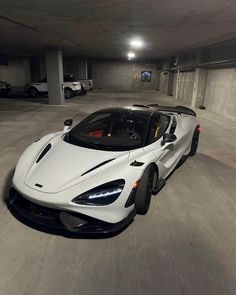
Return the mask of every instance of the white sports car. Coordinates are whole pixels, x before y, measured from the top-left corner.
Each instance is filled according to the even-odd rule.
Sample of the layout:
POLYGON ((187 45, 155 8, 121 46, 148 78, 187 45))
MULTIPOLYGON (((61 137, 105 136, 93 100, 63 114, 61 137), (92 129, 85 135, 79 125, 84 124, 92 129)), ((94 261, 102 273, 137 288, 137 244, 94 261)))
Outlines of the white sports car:
POLYGON ((71 129, 72 119, 66 120, 64 130, 47 135, 30 145, 21 156, 17 164, 8 200, 8 205, 12 212, 36 225, 60 230, 67 232, 92 234, 101 233, 113 233, 121 231, 132 221, 136 213, 141 214, 146 214, 149 208, 152 195, 156 194, 165 183, 167 177, 184 157, 195 155, 197 149, 200 129, 195 112, 188 108, 180 106, 174 107, 166 107, 153 104, 148 106, 136 105, 129 107, 103 109, 90 115, 71 129))

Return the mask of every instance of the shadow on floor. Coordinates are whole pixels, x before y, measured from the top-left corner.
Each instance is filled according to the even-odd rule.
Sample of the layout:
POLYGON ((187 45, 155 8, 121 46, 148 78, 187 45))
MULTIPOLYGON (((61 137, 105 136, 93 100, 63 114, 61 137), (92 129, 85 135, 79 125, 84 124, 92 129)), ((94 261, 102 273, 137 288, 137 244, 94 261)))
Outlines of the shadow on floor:
POLYGON ((5 205, 6 204, 7 206, 7 201, 9 193, 9 190, 11 186, 13 177, 14 175, 15 168, 13 168, 7 173, 4 184, 3 185, 3 192, 2 199, 5 205))
POLYGON ((29 95, 22 93, 16 93, 12 94, 8 94, 7 96, 1 96, 1 98, 12 100, 23 101, 28 102, 32 102, 44 104, 48 104, 48 97, 44 96, 40 96, 35 98, 29 97, 29 95))
MULTIPOLYGON (((225 186, 225 180, 226 178, 230 185, 234 184, 234 180, 236 176, 236 170, 229 166, 215 159, 210 157, 203 154, 197 154, 193 159, 197 162, 198 170, 200 166, 200 169, 201 175, 205 174, 207 178, 209 173, 209 182, 212 182, 212 176, 215 182, 216 180, 219 184, 222 180, 225 186), (224 176, 223 180, 222 179, 222 175, 224 176)), ((118 232, 110 234, 98 234, 94 235, 80 234, 72 234, 68 231, 64 231, 58 230, 60 231, 50 229, 38 224, 33 223, 27 219, 23 218, 17 214, 11 209, 12 214, 19 220, 26 225, 43 232, 55 235, 61 235, 68 238, 99 239, 110 238, 119 234, 129 226, 128 224, 125 228, 118 232)), ((8 192, 11 185, 12 179, 14 173, 14 169, 11 169, 8 174, 5 181, 4 188, 3 199, 5 204, 7 204, 8 192)), ((183 166, 188 157, 184 157, 182 160, 174 170, 168 177, 167 180, 170 178, 173 173, 177 173, 178 169, 183 166)), ((183 185, 187 180, 183 178, 183 185)), ((225 189, 222 183, 221 190, 225 189)), ((236 186, 235 189, 236 192, 236 186)))

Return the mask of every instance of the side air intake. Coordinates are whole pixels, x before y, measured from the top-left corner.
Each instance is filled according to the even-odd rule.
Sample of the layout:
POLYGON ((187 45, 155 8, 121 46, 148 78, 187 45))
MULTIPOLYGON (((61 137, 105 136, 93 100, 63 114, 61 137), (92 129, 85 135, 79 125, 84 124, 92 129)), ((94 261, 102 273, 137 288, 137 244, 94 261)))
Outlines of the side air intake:
POLYGON ((36 161, 37 164, 46 154, 51 148, 51 144, 49 143, 42 152, 39 156, 37 160, 36 161))
POLYGON ((82 176, 100 167, 114 160, 115 159, 109 159, 111 160, 107 160, 101 163, 96 166, 95 166, 82 174, 81 176, 82 176))

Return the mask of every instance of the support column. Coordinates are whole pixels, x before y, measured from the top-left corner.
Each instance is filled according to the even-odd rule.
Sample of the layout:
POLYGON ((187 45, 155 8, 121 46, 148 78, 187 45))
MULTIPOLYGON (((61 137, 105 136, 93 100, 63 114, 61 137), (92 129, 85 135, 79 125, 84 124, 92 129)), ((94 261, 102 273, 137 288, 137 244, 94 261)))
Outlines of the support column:
POLYGON ((63 66, 62 55, 62 51, 60 50, 56 47, 50 47, 46 49, 46 61, 47 81, 49 102, 49 104, 54 105, 61 105, 65 103, 63 85, 63 66))
POLYGON ((197 68, 196 68, 195 72, 193 89, 192 100, 191 106, 194 107, 199 107, 199 106, 204 104, 204 100, 206 84, 207 74, 207 69, 197 68))
POLYGON ((173 95, 172 91, 173 85, 173 79, 174 75, 173 72, 169 71, 168 73, 167 82, 167 95, 169 96, 173 95))

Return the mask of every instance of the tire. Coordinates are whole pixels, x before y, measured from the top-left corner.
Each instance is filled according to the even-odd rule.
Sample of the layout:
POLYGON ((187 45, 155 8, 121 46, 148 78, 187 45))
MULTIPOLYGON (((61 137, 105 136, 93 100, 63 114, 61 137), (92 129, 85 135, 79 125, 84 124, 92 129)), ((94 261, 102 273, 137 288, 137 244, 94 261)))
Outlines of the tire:
POLYGON ((200 126, 197 126, 194 132, 192 140, 191 149, 189 155, 190 156, 194 156, 196 154, 198 146, 200 132, 199 129, 200 126))
POLYGON ((38 90, 34 87, 30 87, 28 92, 30 97, 37 97, 39 94, 38 90))
POLYGON ((73 92, 72 89, 68 88, 65 88, 64 93, 65 99, 69 99, 73 96, 73 92))
POLYGON ((87 91, 85 90, 83 86, 81 86, 81 95, 87 95, 87 91))
POLYGON ((140 181, 139 182, 138 187, 136 193, 135 202, 135 206, 137 214, 145 215, 148 211, 150 205, 152 192, 153 189, 156 184, 153 183, 154 181, 157 182, 157 173, 155 168, 153 165, 149 165, 145 170, 140 181))

